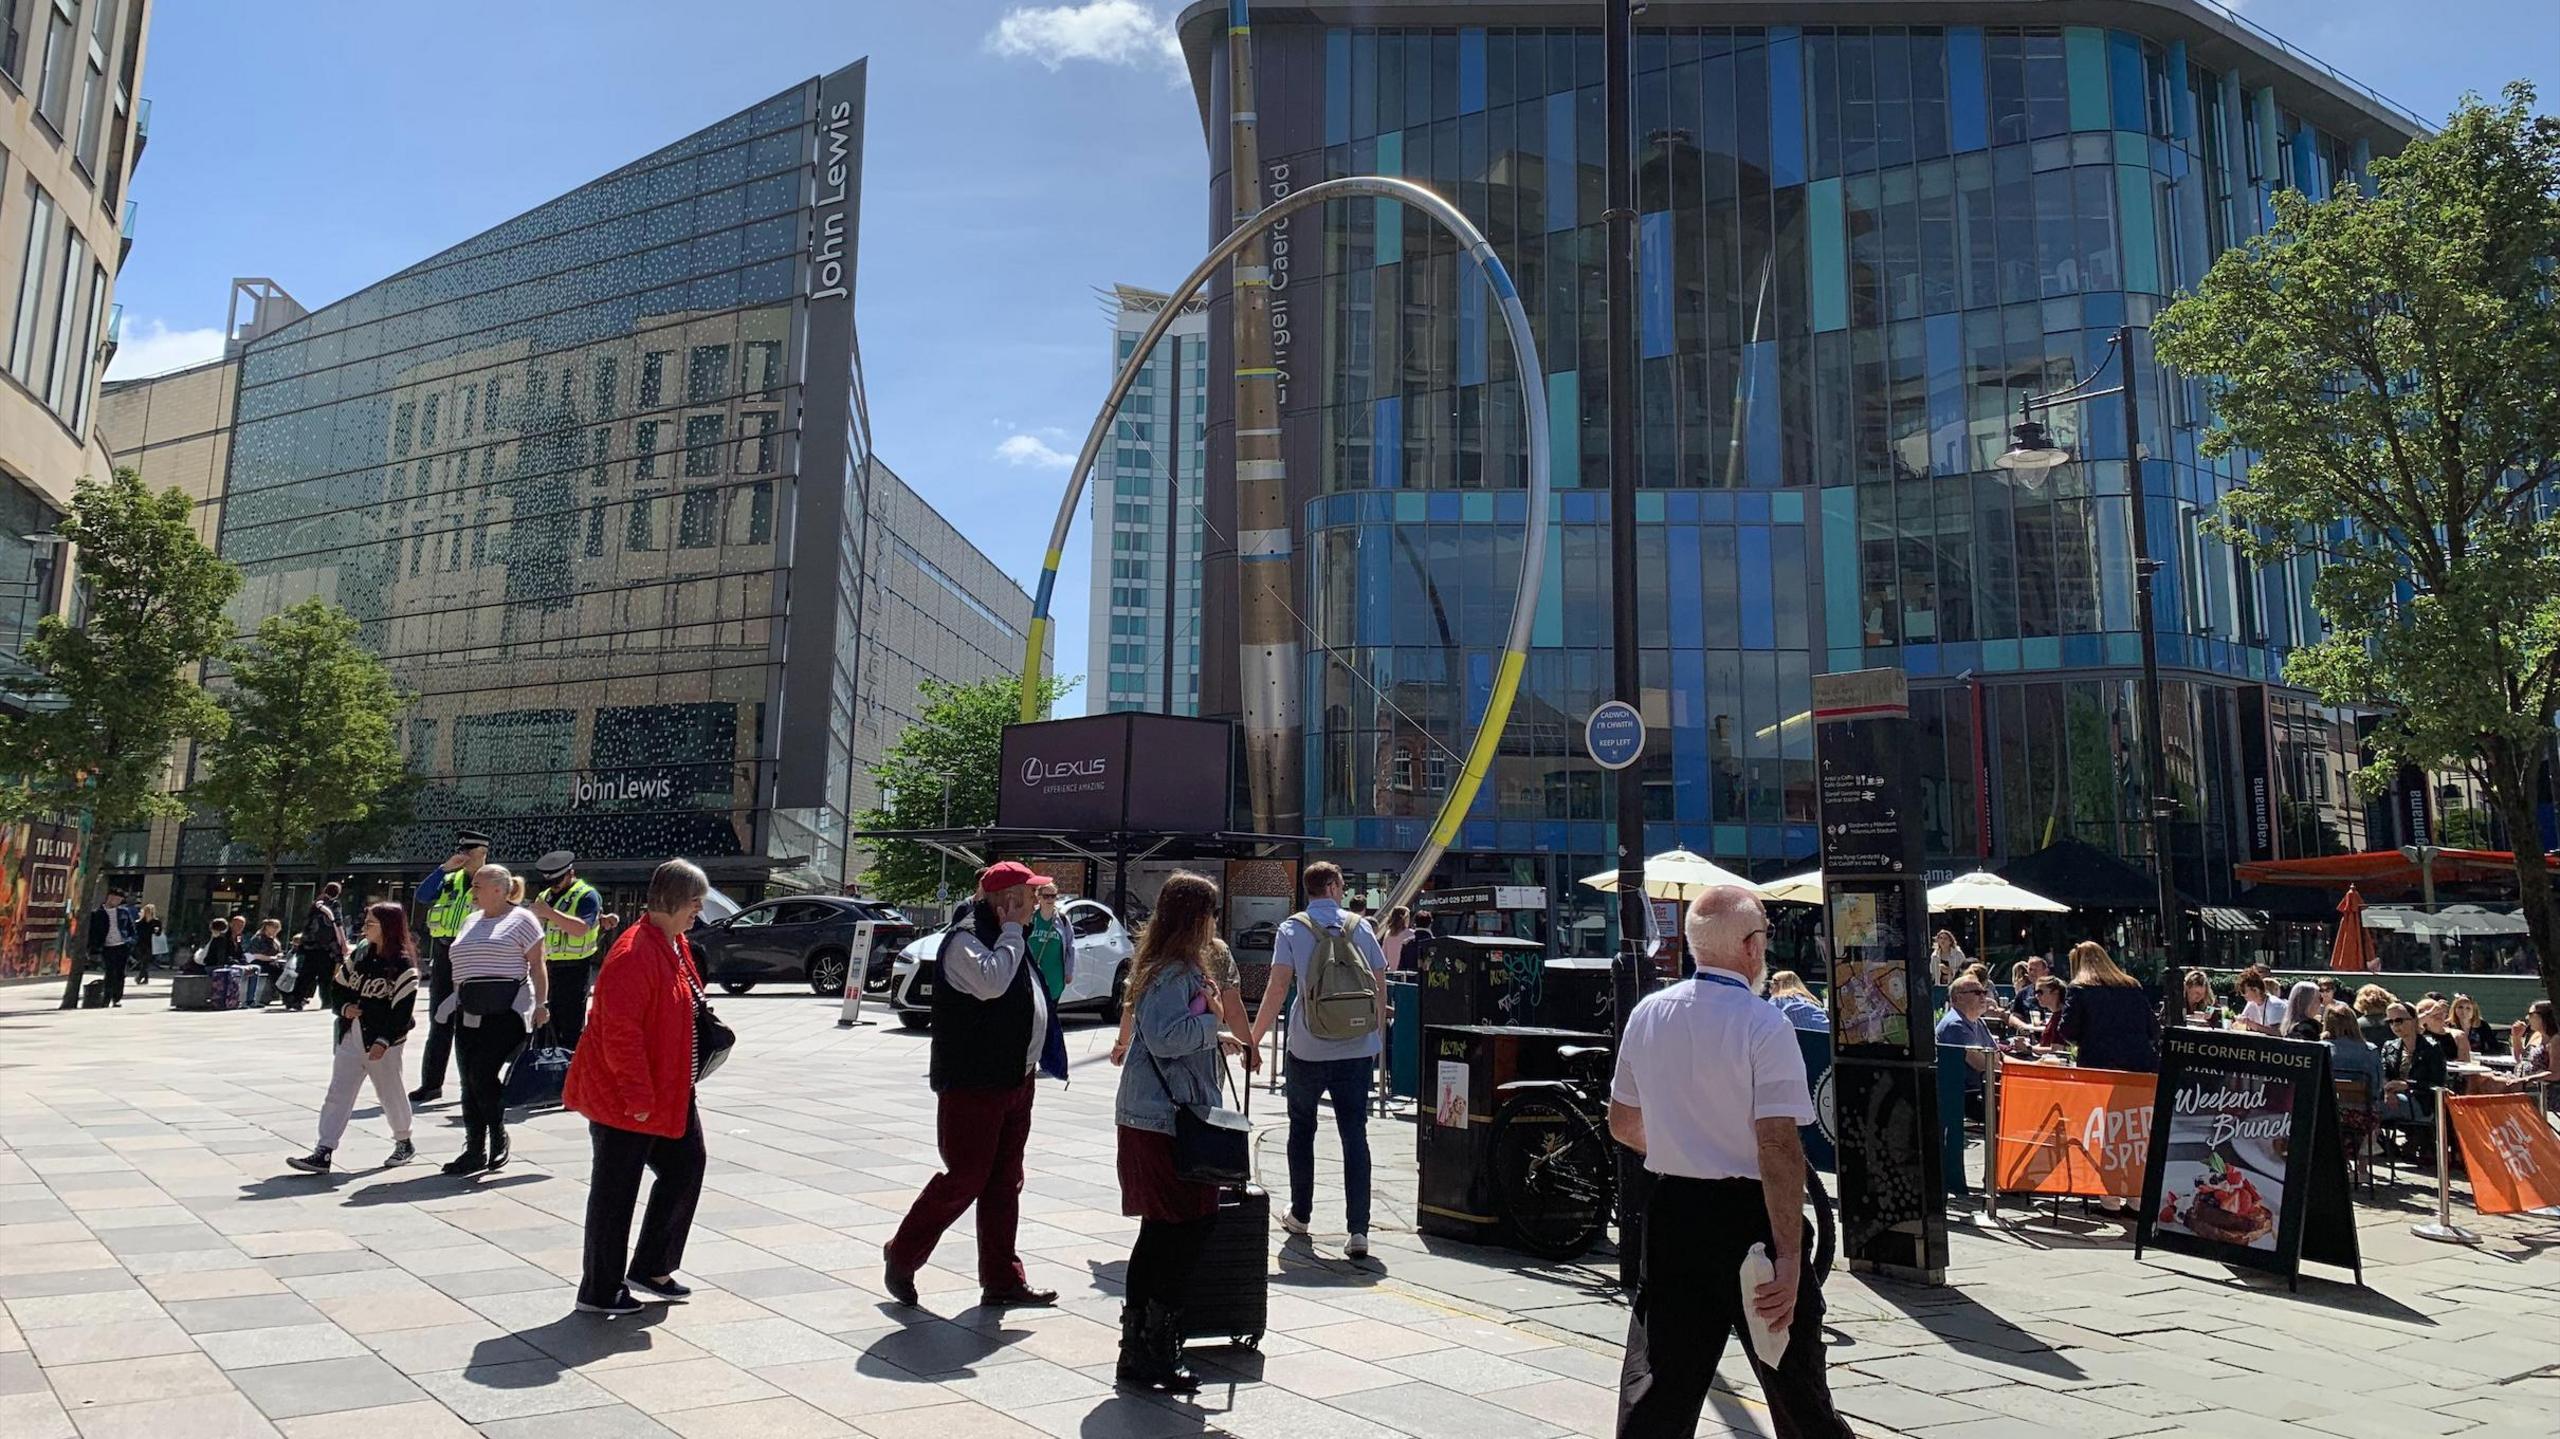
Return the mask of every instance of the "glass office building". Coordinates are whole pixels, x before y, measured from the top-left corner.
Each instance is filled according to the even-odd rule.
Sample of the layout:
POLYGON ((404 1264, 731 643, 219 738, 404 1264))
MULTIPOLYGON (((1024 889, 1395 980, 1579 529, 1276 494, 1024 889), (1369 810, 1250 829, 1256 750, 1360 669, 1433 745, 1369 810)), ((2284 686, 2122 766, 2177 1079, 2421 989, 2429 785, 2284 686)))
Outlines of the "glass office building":
MULTIPOLYGON (((1200 671, 1200 565, 1209 367, 1205 307, 1195 300, 1176 319, 1167 337, 1144 362, 1091 476, 1091 621, 1084 712, 1133 711, 1197 714, 1200 671)), ((1105 297, 1112 314, 1113 373, 1130 364, 1140 339, 1170 298, 1159 292, 1118 284, 1105 297)))
MULTIPOLYGON (((414 823, 356 867, 402 873, 433 867, 464 824, 489 830, 502 863, 568 847, 599 877, 633 879, 672 853, 696 858, 726 887, 836 888, 848 871, 847 834, 857 795, 856 699, 867 570, 879 560, 868 512, 871 461, 852 317, 865 75, 862 63, 795 87, 239 348, 218 546, 247 576, 236 610, 240 629, 313 595, 347 608, 419 703, 402 716, 404 748, 423 781, 414 823)), ((181 873, 238 865, 216 825, 189 824, 174 855, 181 873)))
MULTIPOLYGON (((2179 805, 2172 860, 2181 888, 2200 901, 2228 895, 2232 861, 2365 845, 2367 813, 2347 788, 2357 727, 2278 682, 2286 650, 2317 635, 2306 566, 2259 570, 2199 527, 2246 465, 2197 453, 2210 417, 2201 384, 2163 371, 2136 334, 2149 512, 2131 514, 2116 401, 2047 415, 2076 462, 2034 478, 1993 467, 2021 401, 2093 373, 2118 325, 2144 326, 2220 252, 2265 228, 2274 190, 2354 186, 2419 123, 2383 99, 2193 0, 2071 4, 2072 25, 2019 27, 2016 6, 1954 3, 1861 8, 1905 23, 1835 26, 1772 4, 1654 3, 1636 33, 1640 596, 1648 850, 1682 844, 1761 877, 1809 863, 1816 849, 1810 676, 1893 665, 1911 674, 1933 871, 1999 864, 2068 838, 2141 859, 2141 747, 2162 744, 2179 805), (2138 732, 2129 526, 2142 523, 2160 561, 2157 626, 2167 687, 2162 735, 2138 732)), ((1332 205, 1293 236, 1284 429, 1307 635, 1303 733, 1307 816, 1357 870, 1393 871, 1421 838, 1482 707, 1510 607, 1524 513, 1521 384, 1481 286, 1448 239, 1417 216, 1371 201, 1332 205)), ((1551 542, 1525 696, 1447 873, 1549 888, 1560 934, 1601 942, 1605 906, 1571 880, 1612 865, 1612 783, 1583 753, 1579 725, 1611 684, 1604 278, 1602 40, 1596 28, 1520 27, 1516 7, 1410 3, 1255 12, 1256 105, 1267 188, 1362 172, 1408 176, 1448 194, 1490 237, 1529 303, 1554 422, 1551 542)), ((1213 216, 1229 214, 1223 6, 1192 5, 1182 25, 1211 136, 1213 216)), ((1233 608, 1203 648, 1208 712, 1235 709, 1233 608)), ((1211 471, 1233 456, 1232 404, 1213 388, 1211 471)), ((1214 375, 1233 366, 1223 283, 1210 325, 1214 375)), ((1233 555, 1211 540, 1207 586, 1234 589, 1233 555)))

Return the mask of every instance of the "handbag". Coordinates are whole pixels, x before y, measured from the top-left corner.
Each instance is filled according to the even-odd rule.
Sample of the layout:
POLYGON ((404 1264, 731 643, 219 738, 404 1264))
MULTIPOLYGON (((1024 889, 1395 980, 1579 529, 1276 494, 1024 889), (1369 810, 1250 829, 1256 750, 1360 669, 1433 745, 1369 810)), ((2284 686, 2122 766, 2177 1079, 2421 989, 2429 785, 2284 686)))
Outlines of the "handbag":
POLYGON ((726 1061, 735 1043, 735 1032, 718 1018, 708 1003, 698 980, 688 972, 688 984, 693 996, 694 1059, 693 1076, 697 1084, 718 1070, 726 1061))
POLYGON ((561 1045, 553 1027, 547 1023, 520 1049, 511 1061, 503 1083, 503 1103, 511 1108, 558 1104, 574 1051, 561 1045))
MULTIPOLYGON (((1175 1102, 1174 1167, 1177 1178, 1187 1182, 1226 1187, 1242 1186, 1250 1181, 1251 1120, 1246 1115, 1223 1106, 1175 1102)), ((1169 1096, 1170 1090, 1159 1061, 1141 1038, 1137 1043, 1169 1096)), ((1221 1052, 1218 1065, 1222 1081, 1231 1078, 1221 1052)))

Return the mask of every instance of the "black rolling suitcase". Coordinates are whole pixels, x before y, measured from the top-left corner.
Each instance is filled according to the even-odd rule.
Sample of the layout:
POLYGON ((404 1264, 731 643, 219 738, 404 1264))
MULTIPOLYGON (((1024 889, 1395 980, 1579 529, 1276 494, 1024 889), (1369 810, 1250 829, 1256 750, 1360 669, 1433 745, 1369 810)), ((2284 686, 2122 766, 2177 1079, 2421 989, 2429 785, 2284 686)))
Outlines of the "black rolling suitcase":
MULTIPOLYGON (((1271 1248, 1271 1204, 1267 1191, 1250 1181, 1242 1187, 1222 1190, 1216 1219, 1194 1271, 1182 1315, 1185 1343, 1231 1344, 1257 1349, 1267 1329, 1271 1248)), ((1241 1086, 1244 1112, 1250 1116, 1251 1083, 1241 1086)))
POLYGON ((106 984, 103 979, 89 979, 84 984, 81 993, 80 1008, 85 1009, 100 1009, 108 1006, 106 984))

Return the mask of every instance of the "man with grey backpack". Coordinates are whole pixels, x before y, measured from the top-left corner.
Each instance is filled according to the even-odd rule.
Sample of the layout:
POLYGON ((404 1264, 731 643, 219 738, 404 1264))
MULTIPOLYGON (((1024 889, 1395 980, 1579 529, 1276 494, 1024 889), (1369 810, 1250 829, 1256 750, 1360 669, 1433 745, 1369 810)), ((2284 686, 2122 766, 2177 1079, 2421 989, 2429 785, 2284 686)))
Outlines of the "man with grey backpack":
POLYGON ((1291 1234, 1306 1237, 1313 1211, 1315 1130, 1319 1104, 1329 1098, 1343 1148, 1348 1236, 1343 1252, 1354 1260, 1368 1255, 1371 1156, 1366 1129, 1371 1088, 1387 1025, 1384 952, 1366 921, 1341 907, 1342 875, 1337 865, 1319 860, 1302 873, 1306 907, 1278 926, 1269 980, 1255 1018, 1256 1047, 1274 1025, 1294 986, 1297 996, 1290 1022, 1284 1082, 1289 1121, 1287 1151, 1291 1200, 1281 1226, 1291 1234))

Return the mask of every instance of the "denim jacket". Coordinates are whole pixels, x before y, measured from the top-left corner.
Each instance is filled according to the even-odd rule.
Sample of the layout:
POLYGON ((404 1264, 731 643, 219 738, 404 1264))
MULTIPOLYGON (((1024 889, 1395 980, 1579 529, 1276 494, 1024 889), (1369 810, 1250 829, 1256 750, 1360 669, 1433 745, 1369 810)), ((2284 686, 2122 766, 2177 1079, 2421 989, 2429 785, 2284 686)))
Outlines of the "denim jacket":
POLYGON ((1186 966, 1161 969, 1138 1000, 1131 1049, 1122 1066, 1115 1108, 1117 1125, 1168 1134, 1174 1133, 1176 1108, 1182 1104, 1217 1105, 1220 1091, 1219 1015, 1213 1011, 1193 1014, 1190 1007, 1203 988, 1197 971, 1186 966))

